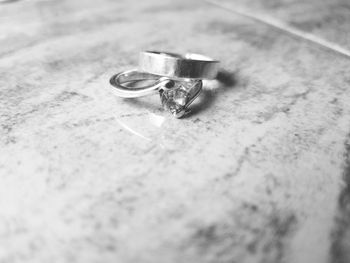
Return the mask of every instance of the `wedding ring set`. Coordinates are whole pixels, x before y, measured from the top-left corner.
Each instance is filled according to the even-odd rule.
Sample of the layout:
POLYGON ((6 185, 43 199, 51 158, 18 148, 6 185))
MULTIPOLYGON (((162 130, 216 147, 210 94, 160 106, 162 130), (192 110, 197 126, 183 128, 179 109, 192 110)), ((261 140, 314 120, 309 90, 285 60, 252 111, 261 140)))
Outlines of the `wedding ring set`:
POLYGON ((203 83, 202 82, 203 79, 214 79, 218 74, 219 61, 210 58, 199 54, 188 53, 183 55, 174 53, 153 51, 145 51, 140 53, 139 62, 139 68, 122 72, 114 75, 110 78, 110 83, 113 87, 113 91, 117 96, 125 98, 134 98, 159 93, 163 107, 169 110, 175 118, 180 118, 189 112, 189 106, 198 96, 202 90, 203 83))

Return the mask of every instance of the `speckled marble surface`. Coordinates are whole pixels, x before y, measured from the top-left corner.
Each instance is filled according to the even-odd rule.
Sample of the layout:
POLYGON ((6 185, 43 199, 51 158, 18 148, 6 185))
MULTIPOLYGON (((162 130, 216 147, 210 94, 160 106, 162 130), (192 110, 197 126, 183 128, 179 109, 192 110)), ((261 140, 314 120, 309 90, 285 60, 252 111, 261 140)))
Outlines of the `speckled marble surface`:
MULTIPOLYGON (((269 262, 350 262, 350 197, 349 146, 350 118, 349 59, 242 16, 201 1, 141 1, 62 1, 13 1, 0 6, 0 262, 269 262), (206 54, 221 60, 223 71, 228 83, 213 81, 205 83, 205 90, 188 118, 177 120, 161 109, 158 96, 126 101, 112 96, 108 83, 109 75, 136 66, 139 50, 156 49, 183 52, 188 51, 206 54)), ((348 47, 350 31, 338 32, 338 27, 320 27, 311 32, 348 47)), ((240 1, 240 5, 275 16, 273 1, 240 1)), ((325 21, 322 15, 309 12, 315 1, 306 1, 302 21, 325 21)), ((281 1, 276 19, 287 19, 287 14, 296 1, 281 1)), ((337 15, 336 24, 344 28, 350 13, 349 9, 341 9, 344 20, 337 15)), ((338 1, 335 6, 349 4, 338 1)))

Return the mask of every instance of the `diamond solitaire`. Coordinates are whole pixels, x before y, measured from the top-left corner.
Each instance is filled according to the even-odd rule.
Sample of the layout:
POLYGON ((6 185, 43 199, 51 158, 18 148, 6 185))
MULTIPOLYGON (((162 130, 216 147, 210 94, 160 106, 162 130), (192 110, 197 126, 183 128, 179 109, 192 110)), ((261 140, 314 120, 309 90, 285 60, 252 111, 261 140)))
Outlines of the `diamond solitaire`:
POLYGON ((188 107, 200 93, 202 89, 202 80, 184 80, 182 81, 173 81, 169 82, 165 85, 159 89, 160 96, 163 107, 171 112, 176 118, 180 118, 190 111, 189 110, 188 107))

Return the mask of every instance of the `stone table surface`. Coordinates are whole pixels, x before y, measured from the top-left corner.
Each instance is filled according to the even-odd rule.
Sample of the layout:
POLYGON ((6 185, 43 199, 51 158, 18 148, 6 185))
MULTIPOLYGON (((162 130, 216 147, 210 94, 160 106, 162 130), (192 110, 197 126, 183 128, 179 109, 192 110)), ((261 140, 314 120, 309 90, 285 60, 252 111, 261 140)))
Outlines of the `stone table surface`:
POLYGON ((198 262, 264 262, 317 263, 350 262, 350 91, 349 58, 346 54, 350 48, 350 2, 346 0, 276 0, 144 1, 25 0, 0 2, 0 263, 46 262, 138 262, 153 263, 198 262), (221 60, 221 80, 206 81, 203 93, 185 119, 175 119, 161 108, 158 96, 126 100, 113 96, 108 81, 111 74, 136 67, 139 51, 147 49, 203 53, 221 60))

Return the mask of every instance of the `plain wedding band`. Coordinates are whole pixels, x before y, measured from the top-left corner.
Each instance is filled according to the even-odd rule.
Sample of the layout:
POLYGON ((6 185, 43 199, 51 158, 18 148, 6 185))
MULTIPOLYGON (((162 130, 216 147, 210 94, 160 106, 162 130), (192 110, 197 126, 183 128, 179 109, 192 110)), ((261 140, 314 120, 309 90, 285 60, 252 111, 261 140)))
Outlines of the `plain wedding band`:
POLYGON ((203 55, 192 53, 187 53, 183 55, 175 53, 164 52, 156 51, 144 51, 140 52, 139 63, 139 70, 149 73, 161 76, 178 79, 180 78, 197 79, 214 79, 217 75, 219 67, 219 61, 213 59, 209 57, 203 55))

